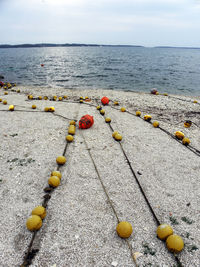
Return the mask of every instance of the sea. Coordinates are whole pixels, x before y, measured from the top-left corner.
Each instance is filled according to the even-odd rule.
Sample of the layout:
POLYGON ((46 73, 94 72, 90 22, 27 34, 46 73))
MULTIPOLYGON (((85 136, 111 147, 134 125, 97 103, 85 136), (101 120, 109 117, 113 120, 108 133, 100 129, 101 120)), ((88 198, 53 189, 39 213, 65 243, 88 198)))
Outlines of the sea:
POLYGON ((4 81, 16 83, 19 85, 55 88, 86 89, 105 89, 131 91, 148 92, 153 88, 157 88, 158 92, 182 95, 200 96, 200 49, 178 48, 156 48, 134 47, 99 47, 60 47, 26 48, 0 48, 0 75, 4 76, 4 81))

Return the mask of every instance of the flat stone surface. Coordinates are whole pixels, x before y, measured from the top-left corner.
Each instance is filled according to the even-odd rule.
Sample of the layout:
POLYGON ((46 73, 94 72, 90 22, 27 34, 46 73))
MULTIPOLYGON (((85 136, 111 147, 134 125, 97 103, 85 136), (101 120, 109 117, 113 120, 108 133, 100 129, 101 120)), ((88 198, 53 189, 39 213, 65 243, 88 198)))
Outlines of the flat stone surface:
MULTIPOLYGON (((172 134, 177 130, 183 131, 191 140, 191 144, 198 149, 200 137, 199 126, 199 104, 193 104, 193 97, 168 96, 156 96, 143 93, 97 90, 80 90, 36 88, 21 88, 21 93, 11 92, 5 96, 0 90, 0 98, 7 99, 8 105, 0 104, 0 136, 1 140, 0 169, 0 208, 2 216, 0 227, 0 265, 8 267, 21 265, 33 234, 26 229, 25 223, 33 208, 42 203, 44 194, 43 190, 48 184, 48 179, 52 170, 57 168, 55 158, 63 153, 66 143, 67 128, 70 119, 79 119, 86 114, 94 115, 94 125, 89 130, 81 130, 77 128, 74 142, 68 145, 66 153, 67 163, 59 169, 63 175, 60 186, 53 191, 52 196, 48 203, 47 214, 42 227, 37 233, 32 247, 39 250, 32 262, 31 266, 122 266, 136 266, 130 254, 141 255, 136 260, 138 266, 177 266, 173 256, 168 251, 164 242, 157 239, 156 234, 157 225, 148 207, 123 154, 119 144, 112 137, 112 132, 95 107, 103 95, 120 102, 118 109, 123 106, 133 113, 140 108, 142 115, 150 113, 154 120, 159 120, 161 126, 172 134), (120 221, 127 220, 133 225, 133 233, 128 240, 130 248, 126 241, 117 236, 116 231, 117 219, 106 194, 107 193, 120 221), (62 101, 28 100, 26 94, 32 93, 35 97, 39 96, 68 95, 68 100, 62 101), (87 105, 78 103, 80 95, 89 97, 93 100, 87 105), (55 106, 55 114, 42 112, 46 106, 55 106), (189 129, 184 128, 183 121, 187 119, 191 119, 194 123, 189 129), (9 104, 15 104, 15 112, 7 111, 9 104), (37 108, 34 112, 31 108, 32 104, 36 104, 37 108), (100 176, 101 182, 98 176, 97 170, 100 176)), ((121 143, 148 199, 159 221, 171 224, 175 233, 181 235, 185 243, 185 247, 178 257, 185 266, 200 266, 198 255, 200 243, 199 219, 199 171, 200 161, 199 157, 165 133, 139 118, 127 113, 111 108, 112 100, 109 106, 105 106, 106 115, 112 118, 111 126, 122 134, 123 138, 121 143)))

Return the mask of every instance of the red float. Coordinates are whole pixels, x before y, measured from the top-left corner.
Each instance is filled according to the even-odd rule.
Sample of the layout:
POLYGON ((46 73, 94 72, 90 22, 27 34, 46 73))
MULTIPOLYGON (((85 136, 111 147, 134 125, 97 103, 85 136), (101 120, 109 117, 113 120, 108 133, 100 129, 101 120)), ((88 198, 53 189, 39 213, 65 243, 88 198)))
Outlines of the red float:
POLYGON ((156 94, 158 92, 156 88, 154 88, 151 90, 151 94, 156 94))
POLYGON ((109 98, 105 96, 101 99, 102 104, 104 105, 108 105, 109 103, 109 98))
POLYGON ((87 114, 88 115, 85 115, 82 117, 81 118, 79 121, 79 128, 84 129, 90 128, 93 124, 94 122, 93 116, 91 116, 87 114))

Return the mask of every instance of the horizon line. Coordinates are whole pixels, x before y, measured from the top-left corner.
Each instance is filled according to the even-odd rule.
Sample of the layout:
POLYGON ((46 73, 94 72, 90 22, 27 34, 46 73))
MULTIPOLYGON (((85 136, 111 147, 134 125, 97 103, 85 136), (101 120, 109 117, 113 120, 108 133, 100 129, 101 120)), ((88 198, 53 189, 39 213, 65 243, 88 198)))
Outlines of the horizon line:
POLYGON ((0 44, 0 48, 31 48, 38 47, 36 48, 47 47, 67 47, 81 46, 90 47, 88 46, 99 47, 129 47, 148 48, 176 48, 195 49, 200 49, 200 47, 188 46, 173 46, 167 45, 149 46, 139 45, 121 44, 100 44, 74 43, 23 43, 19 44, 0 44))

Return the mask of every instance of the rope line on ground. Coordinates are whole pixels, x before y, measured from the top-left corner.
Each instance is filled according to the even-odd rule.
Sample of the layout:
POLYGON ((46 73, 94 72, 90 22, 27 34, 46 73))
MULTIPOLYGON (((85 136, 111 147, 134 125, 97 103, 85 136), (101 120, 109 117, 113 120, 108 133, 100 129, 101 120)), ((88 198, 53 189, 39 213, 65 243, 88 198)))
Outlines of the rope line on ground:
MULTIPOLYGON (((35 256, 39 251, 39 249, 32 249, 33 243, 35 239, 38 232, 36 231, 35 231, 32 236, 30 243, 29 243, 27 251, 25 253, 24 259, 22 265, 19 267, 25 267, 29 266, 32 262, 32 261, 35 256)), ((53 192, 55 188, 51 188, 50 186, 44 189, 45 192, 49 192, 43 196, 44 199, 42 203, 42 206, 46 209, 47 206, 53 192)), ((68 146, 68 141, 65 145, 62 156, 65 156, 68 146)), ((64 166, 58 165, 57 167, 57 171, 64 166)), ((77 120, 79 110, 78 111, 76 115, 76 122, 77 120)), ((56 116, 57 115, 53 113, 53 115, 54 115, 56 116)))
MULTIPOLYGON (((134 170, 124 149, 123 148, 123 147, 120 141, 119 140, 119 144, 126 160, 128 164, 134 178, 137 183, 142 194, 151 212, 155 220, 157 225, 159 226, 161 223, 157 217, 147 197, 140 183, 139 182, 139 181, 134 170)), ((173 254, 176 261, 179 267, 183 267, 183 265, 176 254, 175 253, 173 254)), ((109 127, 112 132, 114 132, 114 130, 111 125, 111 123, 108 123, 109 127)), ((104 115, 103 116, 104 118, 104 115)))
MULTIPOLYGON (((119 224, 120 221, 116 211, 114 207, 104 184, 99 173, 98 169, 94 160, 91 153, 89 148, 88 147, 86 140, 83 134, 82 135, 83 139, 89 155, 90 157, 96 172, 99 180, 102 186, 104 192, 114 213, 116 218, 119 224)), ((130 243, 127 239, 125 240, 128 246, 130 251, 131 257, 136 267, 138 266, 133 254, 133 252, 132 247, 130 243)))

